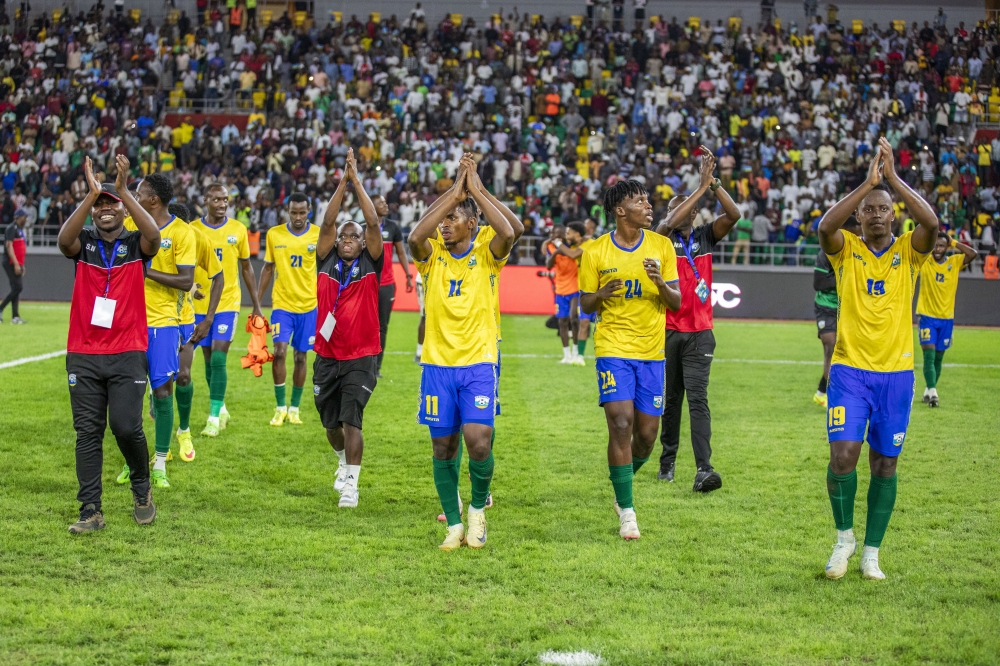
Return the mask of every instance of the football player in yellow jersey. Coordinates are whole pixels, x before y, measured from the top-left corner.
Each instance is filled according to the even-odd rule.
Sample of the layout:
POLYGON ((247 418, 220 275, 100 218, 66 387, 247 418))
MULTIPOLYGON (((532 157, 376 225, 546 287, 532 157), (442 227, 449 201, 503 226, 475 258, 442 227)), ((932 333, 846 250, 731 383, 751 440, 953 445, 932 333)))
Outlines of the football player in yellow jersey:
POLYGON ((934 409, 940 405, 936 386, 941 374, 944 354, 951 345, 953 333, 955 301, 960 270, 976 259, 977 253, 974 248, 952 239, 943 231, 938 233, 931 259, 924 263, 919 273, 920 283, 916 312, 919 316, 918 332, 923 355, 923 370, 926 386, 922 401, 934 409), (959 250, 958 254, 946 256, 950 247, 959 250))
POLYGON ((676 311, 681 305, 676 256, 672 243, 665 237, 651 231, 653 212, 644 186, 636 180, 624 180, 608 189, 604 197, 604 210, 607 218, 616 220, 616 230, 595 240, 584 252, 579 277, 581 310, 597 315, 594 337, 600 405, 604 407, 609 433, 607 454, 611 481, 616 499, 614 507, 619 516, 621 537, 627 540, 640 538, 632 495, 633 474, 648 460, 655 442, 664 405, 663 396, 665 382, 664 349, 664 320, 666 309, 676 311))
MULTIPOLYGON (((168 206, 173 194, 173 186, 169 178, 162 174, 152 174, 137 185, 136 200, 151 216, 160 230, 160 249, 146 270, 145 293, 148 333, 147 359, 155 421, 155 462, 149 478, 155 487, 166 488, 170 486, 166 472, 166 464, 173 432, 173 381, 179 369, 180 329, 180 314, 184 295, 193 285, 196 256, 196 241, 189 226, 168 212, 168 206)), ((129 482, 129 468, 126 464, 117 480, 120 485, 129 482)))
POLYGON ((271 320, 274 355, 272 370, 277 405, 270 425, 280 427, 286 419, 293 424, 301 424, 299 408, 307 371, 307 353, 312 350, 315 339, 317 315, 317 285, 316 252, 320 228, 309 223, 310 205, 308 196, 296 191, 288 197, 287 211, 291 222, 268 230, 264 265, 260 276, 257 299, 262 302, 264 293, 274 277, 271 320), (290 408, 286 403, 286 357, 289 344, 293 345, 294 353, 293 383, 290 408))
POLYGON ((494 467, 490 443, 495 418, 498 339, 495 298, 499 273, 507 259, 516 236, 507 218, 485 194, 470 154, 464 155, 454 185, 442 197, 442 204, 426 212, 410 235, 409 244, 425 286, 426 332, 422 361, 419 420, 430 427, 434 460, 434 480, 448 524, 448 533, 440 548, 453 551, 464 542, 475 549, 484 546, 487 538, 484 512, 494 467), (467 535, 458 509, 459 430, 469 451, 472 490, 467 535), (488 242, 473 242, 480 209, 495 234, 488 242), (441 240, 433 237, 440 224, 441 240))
MULTIPOLYGON (((180 459, 185 462, 193 462, 196 454, 190 432, 190 419, 194 390, 191 380, 191 368, 194 356, 195 345, 210 334, 215 314, 223 292, 224 280, 221 264, 208 239, 189 224, 196 241, 195 285, 185 296, 180 316, 181 346, 179 357, 179 369, 175 382, 175 392, 178 416, 178 427, 176 435, 180 450, 180 459), (201 300, 206 298, 206 293, 200 290, 210 282, 211 286, 207 290, 208 305, 203 319, 196 327, 193 299, 201 300)), ((180 203, 171 203, 167 210, 178 219, 189 221, 191 215, 187 206, 180 203)))
MULTIPOLYGON (((253 316, 262 316, 254 271, 250 261, 247 227, 238 221, 227 216, 229 197, 228 190, 219 183, 213 183, 205 191, 205 202, 208 212, 207 216, 193 222, 191 226, 208 238, 223 268, 224 286, 221 301, 212 326, 211 333, 197 344, 203 348, 207 379, 210 390, 210 415, 201 435, 215 437, 225 427, 230 417, 224 403, 227 381, 226 358, 234 335, 241 302, 240 276, 244 282, 251 299, 253 316)), ((206 318, 207 305, 198 300, 195 304, 196 323, 206 318)))
POLYGON ((857 488, 856 467, 867 428, 871 474, 864 548, 859 566, 864 579, 884 579, 877 556, 894 506, 897 486, 896 463, 906 436, 914 388, 912 322, 910 311, 916 277, 935 244, 939 222, 932 208, 896 174, 891 146, 883 136, 873 159, 865 182, 832 207, 822 219, 818 227, 820 245, 836 274, 839 302, 837 335, 829 376, 827 421, 830 458, 826 482, 839 539, 825 568, 828 579, 842 578, 857 545, 853 532, 854 505, 857 488), (918 225, 915 230, 894 238, 891 229, 895 214, 889 192, 881 183, 883 178, 902 200, 918 225), (841 228, 853 213, 860 224, 862 236, 841 232, 841 228))

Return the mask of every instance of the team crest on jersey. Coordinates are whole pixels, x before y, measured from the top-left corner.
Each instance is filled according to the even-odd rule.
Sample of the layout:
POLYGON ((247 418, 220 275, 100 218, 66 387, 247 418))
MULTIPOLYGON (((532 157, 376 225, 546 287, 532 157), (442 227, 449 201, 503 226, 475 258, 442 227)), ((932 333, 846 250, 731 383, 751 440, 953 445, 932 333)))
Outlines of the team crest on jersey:
POLYGON ((383 230, 382 235, 383 240, 388 240, 389 238, 389 233, 388 231, 384 231, 383 230))
POLYGON ((477 261, 475 256, 471 257, 468 263, 468 268, 474 267, 477 265, 477 261))
POLYGON ((898 447, 902 445, 905 439, 906 433, 904 432, 900 432, 893 435, 893 446, 898 447))
POLYGON ((358 276, 359 272, 359 267, 355 266, 351 272, 351 278, 355 278, 358 276))
POLYGON ((128 249, 123 245, 118 248, 117 253, 118 257, 124 257, 127 255, 128 249))
POLYGON ((484 409, 489 406, 490 401, 488 396, 479 395, 474 397, 475 406, 480 409, 484 409))
POLYGON ((228 330, 229 327, 228 324, 219 324, 217 328, 218 333, 221 334, 225 334, 228 330))
POLYGON ((307 247, 307 252, 312 253, 316 251, 316 244, 308 244, 307 247))
POLYGON ((314 395, 317 396, 320 394, 320 385, 316 384, 314 384, 314 395))
POLYGON ((891 267, 894 268, 898 267, 901 263, 900 253, 897 250, 895 253, 894 251, 891 267))
POLYGON ((663 400, 662 396, 654 396, 653 400, 653 404, 654 408, 658 409, 662 408, 663 404, 663 400))
POLYGON ((949 263, 946 270, 950 272, 953 268, 953 265, 949 263))
POLYGON ((172 239, 170 238, 165 238, 161 240, 161 249, 170 249, 172 246, 172 239))
POLYGON ((228 236, 227 239, 227 243, 231 245, 233 245, 237 244, 237 237, 235 236, 228 236))
POLYGON ((70 387, 75 387, 77 384, 77 375, 72 373, 71 372, 68 376, 68 382, 70 387))
POLYGON ((696 241, 691 245, 691 250, 694 254, 698 252, 700 248, 700 244, 696 241))

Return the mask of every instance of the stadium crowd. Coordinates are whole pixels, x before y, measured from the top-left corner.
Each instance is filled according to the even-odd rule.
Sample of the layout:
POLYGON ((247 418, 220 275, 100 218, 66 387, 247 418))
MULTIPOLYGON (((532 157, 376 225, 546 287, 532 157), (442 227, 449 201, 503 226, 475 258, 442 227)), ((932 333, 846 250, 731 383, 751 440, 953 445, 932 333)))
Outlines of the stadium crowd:
MULTIPOLYGON (((906 180, 937 208, 944 228, 963 241, 977 241, 983 256, 995 248, 999 223, 1000 137, 976 138, 989 113, 1000 109, 997 24, 948 26, 944 16, 924 25, 845 27, 834 16, 778 27, 640 18, 630 33, 618 13, 610 25, 514 14, 484 23, 447 16, 436 22, 418 4, 408 17, 348 17, 323 25, 278 16, 267 25, 243 0, 225 12, 199 4, 198 17, 176 12, 162 25, 96 4, 88 13, 28 16, 7 25, 0 41, 2 226, 23 211, 27 241, 54 233, 88 192, 81 165, 87 155, 106 172, 118 154, 127 155, 138 176, 160 171, 172 177, 178 201, 203 214, 202 187, 218 179, 231 190, 231 216, 261 234, 284 221, 283 201, 295 190, 310 196, 318 220, 342 175, 348 149, 353 146, 367 191, 383 194, 404 233, 451 184, 464 151, 474 153, 484 183, 524 219, 527 237, 547 235, 554 224, 592 218, 603 228, 602 193, 621 178, 638 178, 653 193, 656 219, 663 219, 669 198, 698 189, 697 145, 714 149, 722 182, 744 215, 730 236, 746 262, 757 243, 792 243, 796 254, 816 253, 818 220, 837 200, 863 180, 878 136, 888 136, 906 180), (192 115, 211 108, 244 114, 248 126, 192 124, 192 115)), ((713 219, 719 204, 709 191, 700 203, 699 223, 713 219)), ((900 232, 913 227, 913 219, 897 201, 900 232)), ((347 201, 342 216, 362 219, 357 202, 347 201)))

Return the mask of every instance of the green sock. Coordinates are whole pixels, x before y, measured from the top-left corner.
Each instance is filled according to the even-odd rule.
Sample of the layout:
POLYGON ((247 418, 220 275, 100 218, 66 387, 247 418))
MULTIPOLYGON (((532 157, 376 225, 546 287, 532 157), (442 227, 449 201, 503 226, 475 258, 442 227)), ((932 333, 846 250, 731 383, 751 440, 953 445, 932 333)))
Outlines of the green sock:
POLYGON ((616 500, 620 508, 625 509, 634 507, 632 490, 633 468, 632 464, 628 464, 617 466, 609 465, 610 475, 610 479, 613 486, 616 500))
POLYGON ((493 449, 496 437, 496 428, 494 427, 491 434, 491 439, 490 448, 492 452, 492 448, 493 449))
POLYGON ((936 351, 935 354, 934 365, 936 378, 936 382, 939 381, 942 373, 943 359, 945 352, 943 351, 936 351))
POLYGON ((642 466, 649 460, 649 457, 643 458, 638 458, 633 455, 633 461, 632 466, 633 474, 637 473, 642 466))
POLYGON ((868 509, 864 545, 876 548, 880 546, 885 534, 893 509, 897 492, 897 476, 895 473, 892 477, 886 478, 872 475, 868 495, 868 509))
POLYGON ((226 364, 227 356, 225 352, 219 351, 213 351, 211 355, 212 380, 210 387, 210 399, 212 403, 213 416, 218 416, 218 412, 214 403, 218 402, 218 409, 221 410, 221 407, 224 402, 227 385, 227 371, 226 364))
POLYGON ((291 399, 291 407, 298 408, 300 404, 304 386, 294 386, 294 384, 292 388, 291 399))
POLYGON ((923 373, 927 389, 928 388, 936 388, 937 374, 935 368, 935 351, 932 349, 923 349, 923 373))
POLYGON ((282 408, 286 407, 286 389, 285 384, 274 385, 274 390, 275 394, 277 407, 282 408))
POLYGON ((153 404, 155 416, 155 449, 157 453, 168 453, 170 446, 170 440, 173 433, 173 396, 168 396, 164 398, 153 398, 153 404))
POLYGON ((828 466, 827 479, 827 486, 837 530, 846 530, 853 529, 855 496, 857 491, 857 472, 853 469, 849 474, 836 476, 828 466))
POLYGON ((190 426, 190 416, 193 399, 194 387, 193 382, 185 386, 175 385, 175 391, 179 421, 179 428, 182 430, 188 430, 190 426))
POLYGON ((212 372, 212 368, 210 359, 210 355, 209 357, 204 357, 206 381, 210 390, 211 390, 212 372))
POLYGON ((584 356, 587 344, 587 340, 583 339, 578 341, 577 346, 578 352, 580 356, 584 356))
POLYGON ((470 458, 469 469, 471 478, 472 492, 471 507, 477 509, 484 509, 490 490, 490 485, 494 470, 494 459, 492 450, 486 460, 482 461, 476 461, 470 458))
POLYGON ((449 526, 461 524, 461 516, 458 506, 458 487, 457 483, 458 469, 458 459, 448 460, 439 460, 435 458, 433 462, 433 472, 435 485, 438 492, 439 498, 449 526))

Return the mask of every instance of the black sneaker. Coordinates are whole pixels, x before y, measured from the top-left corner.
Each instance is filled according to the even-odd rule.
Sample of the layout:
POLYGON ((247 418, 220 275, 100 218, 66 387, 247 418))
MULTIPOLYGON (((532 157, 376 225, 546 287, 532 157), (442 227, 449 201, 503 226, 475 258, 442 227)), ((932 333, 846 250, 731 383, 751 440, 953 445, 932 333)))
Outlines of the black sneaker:
POLYGON ((656 477, 660 480, 664 480, 670 482, 674 482, 675 463, 671 463, 665 468, 661 468, 656 477))
POLYGON ((106 527, 102 512, 96 508, 96 504, 87 504, 81 509, 79 520, 68 528, 71 534, 80 534, 92 532, 100 530, 106 527))
POLYGON ((144 497, 133 491, 134 503, 134 517, 137 523, 141 525, 147 525, 154 522, 156 515, 156 509, 151 496, 151 489, 148 489, 144 497))
POLYGON ((721 476, 711 468, 701 469, 696 473, 693 490, 697 492, 710 492, 718 489, 722 487, 722 483, 721 476))

